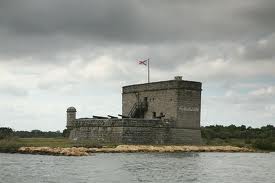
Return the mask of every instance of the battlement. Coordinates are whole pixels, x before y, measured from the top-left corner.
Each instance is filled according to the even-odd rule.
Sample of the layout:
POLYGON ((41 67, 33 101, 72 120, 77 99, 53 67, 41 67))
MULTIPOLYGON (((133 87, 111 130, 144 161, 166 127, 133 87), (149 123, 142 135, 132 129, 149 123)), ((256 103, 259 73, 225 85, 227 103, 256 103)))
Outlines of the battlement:
POLYGON ((88 119, 76 119, 72 127, 99 127, 97 126, 106 127, 162 127, 167 126, 165 127, 171 126, 169 127, 173 126, 173 122, 172 121, 157 119, 146 119, 148 120, 134 118, 114 119, 95 119, 92 118, 88 119))
POLYGON ((172 89, 184 89, 201 91, 202 89, 201 90, 202 83, 200 82, 191 81, 179 80, 170 80, 166 81, 163 81, 148 83, 125 86, 122 89, 122 93, 126 94, 127 93, 133 93, 147 91, 167 90, 172 89))

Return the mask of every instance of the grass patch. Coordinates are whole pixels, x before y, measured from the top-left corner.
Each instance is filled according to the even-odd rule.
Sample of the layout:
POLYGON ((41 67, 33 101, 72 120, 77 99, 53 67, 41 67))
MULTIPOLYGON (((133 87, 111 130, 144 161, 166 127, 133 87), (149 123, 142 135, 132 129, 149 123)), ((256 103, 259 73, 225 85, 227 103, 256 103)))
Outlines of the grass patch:
POLYGON ((24 146, 43 147, 41 146, 54 147, 72 147, 73 143, 68 139, 67 138, 63 138, 59 137, 61 138, 19 138, 17 141, 17 143, 24 144, 24 146))
MULTIPOLYGON (((118 144, 99 144, 98 142, 94 142, 90 140, 80 141, 71 141, 67 138, 60 137, 56 138, 24 138, 10 137, 5 139, 0 140, 0 152, 13 153, 17 152, 18 148, 23 147, 60 147, 64 148, 69 147, 82 147, 91 148, 98 147, 96 148, 105 147, 116 147, 118 144)), ((209 139, 203 138, 203 144, 205 145, 224 146, 228 145, 240 147, 248 147, 248 148, 252 147, 263 150, 275 151, 275 138, 263 139, 239 139, 231 138, 223 139, 219 138, 209 139)))
POLYGON ((225 146, 226 145, 230 145, 234 146, 243 147, 251 145, 251 142, 247 143, 248 142, 244 139, 226 138, 228 139, 215 138, 213 139, 203 139, 203 143, 206 145, 221 145, 225 146))
POLYGON ((69 139, 63 138, 20 138, 12 137, 14 138, 9 138, 0 140, 0 152, 5 152, 13 153, 17 152, 17 150, 18 148, 26 146, 41 147, 45 146, 50 147, 72 147, 73 145, 73 144, 69 139))
POLYGON ((0 140, 0 152, 7 153, 13 153, 17 152, 17 149, 23 146, 22 145, 22 144, 19 143, 14 140, 8 139, 3 139, 5 140, 0 140))
MULTIPOLYGON (((75 147, 98 148, 103 147, 103 145, 98 143, 99 142, 94 142, 90 140, 76 141, 72 141, 67 138, 60 137, 56 138, 23 138, 11 137, 13 138, 8 138, 0 140, 0 152, 11 153, 15 153, 21 147, 59 147, 64 148, 75 147)), ((104 144, 104 146, 109 147, 115 147, 118 145, 112 144, 104 144)))
POLYGON ((228 145, 240 147, 256 148, 256 149, 260 150, 275 151, 275 138, 257 139, 241 139, 231 138, 223 139, 219 138, 209 139, 204 138, 203 140, 203 144, 208 145, 212 145, 217 146, 221 145, 222 146, 228 145))
POLYGON ((270 151, 275 151, 275 138, 269 138, 265 139, 257 139, 253 142, 252 146, 258 149, 270 151))

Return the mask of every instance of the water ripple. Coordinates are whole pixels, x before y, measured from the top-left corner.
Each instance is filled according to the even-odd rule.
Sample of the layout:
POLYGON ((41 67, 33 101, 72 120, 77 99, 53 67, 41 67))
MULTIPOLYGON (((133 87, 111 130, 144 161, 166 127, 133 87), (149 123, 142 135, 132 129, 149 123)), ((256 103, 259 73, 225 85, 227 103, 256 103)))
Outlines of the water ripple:
POLYGON ((14 183, 18 182, 27 183, 74 183, 99 182, 97 183, 113 182, 117 183, 124 182, 156 182, 160 183, 179 182, 212 182, 227 183, 231 182, 246 183, 261 182, 270 183, 275 182, 275 153, 264 154, 258 153, 132 153, 110 154, 98 154, 86 157, 73 157, 51 156, 12 154, 0 154, 0 183, 14 183))

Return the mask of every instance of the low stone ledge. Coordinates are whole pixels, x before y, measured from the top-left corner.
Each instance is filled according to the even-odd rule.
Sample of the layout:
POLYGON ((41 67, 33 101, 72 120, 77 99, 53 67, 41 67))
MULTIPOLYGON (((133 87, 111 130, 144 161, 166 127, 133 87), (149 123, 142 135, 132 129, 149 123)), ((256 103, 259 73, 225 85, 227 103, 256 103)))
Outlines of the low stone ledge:
POLYGON ((91 148, 90 147, 89 152, 96 153, 120 153, 127 152, 125 153, 142 152, 161 152, 161 153, 165 152, 169 153, 178 152, 257 152, 255 149, 242 147, 228 146, 190 146, 184 145, 180 146, 180 145, 175 146, 173 145, 158 146, 146 145, 120 145, 114 148, 91 148))
POLYGON ((22 147, 18 149, 18 153, 31 154, 51 155, 72 156, 86 156, 92 153, 136 153, 140 152, 155 153, 166 153, 189 152, 229 152, 231 153, 244 152, 248 153, 257 152, 255 149, 242 147, 228 146, 190 146, 184 145, 180 146, 168 145, 164 146, 142 145, 121 145, 111 148, 107 147, 97 148, 91 148, 77 147, 65 148, 55 147, 57 148, 47 147, 22 147))
POLYGON ((86 148, 81 147, 75 148, 77 147, 67 148, 62 148, 58 147, 54 148, 50 147, 22 147, 18 149, 19 154, 20 153, 31 154, 51 155, 54 155, 59 156, 57 155, 70 156, 87 156, 88 154, 88 149, 86 148))

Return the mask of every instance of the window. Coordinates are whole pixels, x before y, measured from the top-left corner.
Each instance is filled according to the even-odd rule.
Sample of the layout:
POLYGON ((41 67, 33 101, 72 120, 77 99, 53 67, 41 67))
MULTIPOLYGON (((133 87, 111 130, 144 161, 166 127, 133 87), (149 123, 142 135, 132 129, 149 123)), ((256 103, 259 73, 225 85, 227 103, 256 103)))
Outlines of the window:
POLYGON ((153 118, 156 118, 156 112, 153 112, 153 118))

